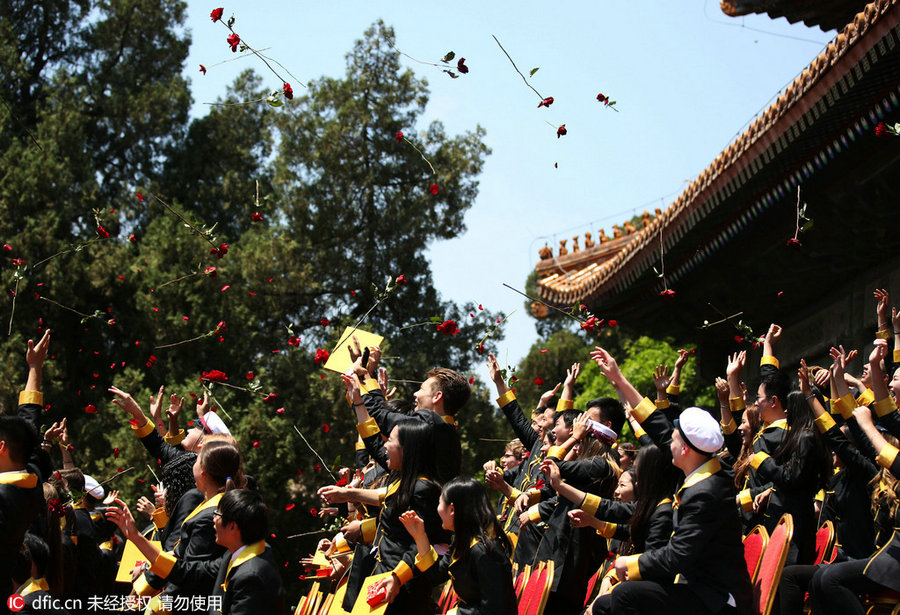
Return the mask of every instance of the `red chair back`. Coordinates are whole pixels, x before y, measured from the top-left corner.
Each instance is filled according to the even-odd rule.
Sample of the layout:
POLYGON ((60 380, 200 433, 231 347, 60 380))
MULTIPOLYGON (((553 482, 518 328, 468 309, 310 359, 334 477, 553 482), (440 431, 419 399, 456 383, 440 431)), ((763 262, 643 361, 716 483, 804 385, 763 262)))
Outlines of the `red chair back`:
POLYGON ((832 521, 826 520, 820 529, 816 532, 815 553, 815 559, 814 564, 817 565, 823 563, 831 563, 836 555, 836 532, 832 521))
POLYGON ((530 575, 531 569, 530 565, 525 565, 522 570, 518 575, 515 580, 514 588, 517 600, 521 598, 522 593, 530 575))
POLYGON ((604 568, 605 567, 601 566, 596 573, 592 575, 588 583, 585 597, 584 606, 586 607, 593 597, 594 589, 598 581, 602 578, 604 572, 604 568))
POLYGON ((763 555, 753 587, 753 612, 757 615, 769 615, 788 553, 793 532, 793 522, 790 514, 785 514, 781 519, 772 534, 763 555))
POLYGON ((743 540, 744 550, 744 554, 751 583, 755 582, 761 562, 769 540, 768 534, 765 528, 757 524, 743 540))
POLYGON ((518 615, 542 615, 548 598, 553 579, 554 565, 553 561, 539 562, 529 577, 518 603, 518 615))

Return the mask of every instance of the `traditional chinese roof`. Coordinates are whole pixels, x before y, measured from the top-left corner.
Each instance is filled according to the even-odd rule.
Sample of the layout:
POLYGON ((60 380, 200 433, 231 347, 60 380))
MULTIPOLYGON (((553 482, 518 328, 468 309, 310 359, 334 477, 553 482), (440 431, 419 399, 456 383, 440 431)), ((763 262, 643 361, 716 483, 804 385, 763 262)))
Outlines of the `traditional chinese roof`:
POLYGON ((539 298, 562 308, 585 303, 598 315, 639 320, 650 333, 655 325, 664 332, 680 318, 682 327, 696 329, 715 304, 729 315, 746 307, 739 299, 755 299, 758 320, 763 320, 777 293, 786 290, 779 309, 809 310, 811 297, 818 297, 832 282, 829 275, 854 275, 880 265, 887 255, 900 252, 896 215, 900 194, 900 138, 874 136, 874 126, 883 118, 900 121, 900 0, 876 0, 859 13, 765 111, 702 172, 667 209, 624 241, 614 253, 579 255, 552 271, 544 261, 536 267, 539 298), (784 245, 793 234, 798 185, 816 225, 801 239, 804 248, 796 253, 784 245), (664 288, 653 267, 659 268, 663 251, 667 284, 678 293, 673 303, 656 296, 664 288), (661 309, 679 304, 663 322, 656 317, 661 309), (867 250, 865 241, 879 247, 867 250))
POLYGON ((850 22, 857 13, 866 6, 866 0, 721 0, 720 5, 723 12, 728 16, 735 17, 756 13, 766 13, 773 19, 784 17, 791 23, 801 21, 811 28, 817 26, 825 31, 839 28, 850 22))

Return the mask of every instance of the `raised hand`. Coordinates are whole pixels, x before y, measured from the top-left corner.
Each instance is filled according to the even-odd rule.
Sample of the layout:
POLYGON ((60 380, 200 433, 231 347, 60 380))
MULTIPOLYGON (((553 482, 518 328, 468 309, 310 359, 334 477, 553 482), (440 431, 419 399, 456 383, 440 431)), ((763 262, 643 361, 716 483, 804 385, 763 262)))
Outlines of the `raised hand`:
POLYGON ((184 403, 184 398, 179 398, 177 394, 172 394, 170 397, 170 402, 166 414, 171 424, 174 420, 176 424, 184 403))
POLYGON ((654 384, 657 391, 664 393, 669 383, 668 366, 664 365, 658 365, 654 370, 653 374, 654 384))
POLYGON ((48 354, 49 348, 50 335, 51 331, 48 328, 36 345, 33 340, 29 339, 27 343, 26 358, 26 362, 29 368, 41 368, 48 354))
POLYGON ((541 464, 540 469, 547 477, 551 487, 555 490, 558 488, 561 481, 561 475, 557 464, 551 459, 545 459, 541 464))
POLYGON ((562 383, 558 383, 552 390, 544 392, 540 398, 538 408, 547 407, 551 399, 555 396, 562 385, 562 383))
POLYGON ((675 362, 674 367, 675 370, 680 370, 687 362, 690 356, 690 351, 683 349, 678 349, 677 351, 679 355, 675 362))
POLYGON ((106 518, 116 525, 122 532, 127 539, 133 539, 138 532, 131 512, 126 504, 122 500, 117 498, 114 503, 119 507, 113 506, 108 507, 105 511, 106 518))
POLYGON ((399 516, 400 521, 406 529, 409 534, 414 538, 425 536, 425 526, 424 522, 415 511, 406 511, 399 516))
POLYGON ((130 394, 119 389, 113 386, 107 390, 113 394, 118 398, 111 401, 115 404, 122 408, 131 414, 134 418, 138 419, 144 415, 140 407, 130 394))
POLYGON ((161 385, 156 396, 151 395, 149 401, 150 401, 149 410, 154 423, 160 423, 162 420, 162 407, 165 391, 164 385, 161 385))
POLYGON ((804 359, 801 359, 800 363, 800 367, 798 370, 798 376, 801 393, 805 396, 809 396, 811 392, 809 369, 804 359))
POLYGON ((739 379, 742 372, 746 364, 746 351, 740 351, 729 356, 726 370, 726 374, 729 381, 739 379))
POLYGON ((621 371, 616 361, 609 352, 604 349, 596 346, 595 350, 590 353, 591 357, 600 368, 602 373, 610 382, 615 387, 622 376, 621 371))
POLYGON ((717 396, 721 406, 729 406, 729 387, 727 381, 721 377, 717 377, 715 381, 715 385, 717 393, 717 396))
POLYGON ((769 328, 765 336, 764 343, 770 346, 774 346, 780 339, 783 331, 782 327, 776 324, 772 323, 769 328))
POLYGON ((888 291, 884 289, 875 289, 874 293, 874 297, 876 300, 876 312, 878 320, 879 331, 888 327, 888 311, 890 303, 890 297, 888 291))

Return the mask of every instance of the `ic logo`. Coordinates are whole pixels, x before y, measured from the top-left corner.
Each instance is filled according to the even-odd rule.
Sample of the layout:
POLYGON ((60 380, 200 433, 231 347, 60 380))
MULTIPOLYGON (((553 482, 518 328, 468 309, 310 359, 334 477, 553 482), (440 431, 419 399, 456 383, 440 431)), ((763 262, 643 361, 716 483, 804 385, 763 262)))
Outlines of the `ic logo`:
POLYGON ((24 607, 24 598, 19 594, 13 594, 9 596, 7 603, 8 608, 13 612, 17 612, 21 611, 24 607))

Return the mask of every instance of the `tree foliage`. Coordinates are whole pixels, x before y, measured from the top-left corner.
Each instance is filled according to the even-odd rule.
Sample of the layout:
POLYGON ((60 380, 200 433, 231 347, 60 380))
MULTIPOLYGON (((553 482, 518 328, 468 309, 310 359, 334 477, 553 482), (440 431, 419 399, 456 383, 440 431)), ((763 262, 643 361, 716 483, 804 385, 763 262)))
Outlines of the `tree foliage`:
MULTIPOLYGON (((131 392, 143 406, 161 384, 182 396, 202 394, 201 373, 215 368, 229 375, 226 383, 208 386, 244 452, 246 469, 260 481, 278 537, 322 526, 308 511, 318 505, 313 490, 331 479, 327 471, 338 456, 349 464, 354 451, 355 424, 338 379, 314 361, 317 349, 331 350, 344 328, 364 319, 364 327, 386 336, 384 361, 402 396, 409 399, 429 368, 441 364, 467 373, 481 357, 475 347, 503 316, 441 299, 424 252, 430 241, 453 237, 464 230, 463 215, 477 195, 477 178, 488 152, 481 127, 453 137, 437 122, 419 129, 418 120, 429 98, 424 82, 399 66, 390 27, 376 23, 348 54, 346 75, 310 82, 308 92, 279 109, 245 103, 266 93, 259 76, 244 72, 206 116, 188 121, 189 90, 180 74, 190 41, 183 28, 185 3, 171 0, 42 1, 29 3, 14 0, 0 8, 0 76, 4 108, 0 113, 0 238, 12 248, 0 258, 0 274, 9 291, 5 310, 12 332, 0 345, 3 361, 0 398, 9 411, 23 380, 25 340, 50 326, 55 332, 45 373, 46 424, 67 417, 77 462, 100 480, 133 466, 115 485, 129 498, 146 495, 155 469, 106 391, 111 384, 131 392), (459 321, 459 334, 444 335, 431 319, 459 321), (383 297, 383 288, 402 273, 408 282, 383 297), (404 131, 423 154, 394 137, 404 131), (298 430, 322 456, 323 464, 306 445, 298 430)), ((495 454, 502 424, 487 394, 479 387, 461 416, 465 471, 472 473, 495 454)), ((293 556, 309 549, 312 539, 275 543, 293 556)))

